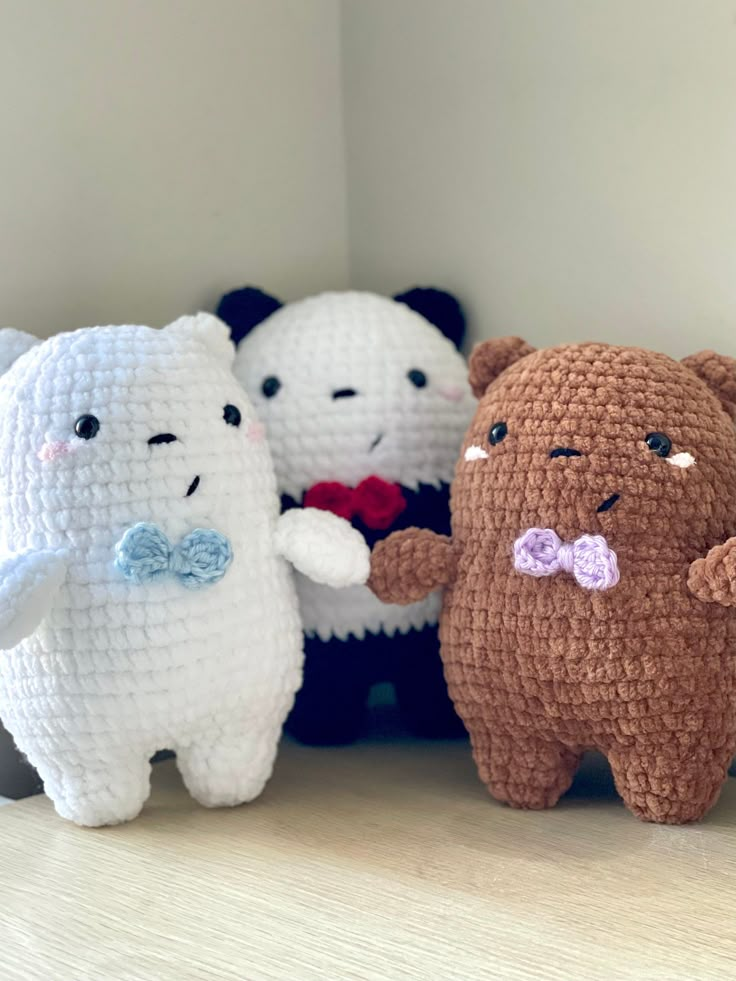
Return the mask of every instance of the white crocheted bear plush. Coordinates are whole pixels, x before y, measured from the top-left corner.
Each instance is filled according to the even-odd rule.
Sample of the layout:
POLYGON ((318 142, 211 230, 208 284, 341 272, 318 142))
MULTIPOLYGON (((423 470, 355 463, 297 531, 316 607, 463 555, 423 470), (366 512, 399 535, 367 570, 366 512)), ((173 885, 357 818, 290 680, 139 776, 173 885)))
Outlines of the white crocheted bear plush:
MULTIPOLYGON (((441 290, 417 287, 392 299, 367 292, 329 292, 284 305, 260 290, 248 286, 223 296, 217 312, 229 325, 238 350, 234 370, 267 427, 284 507, 320 506, 349 518, 370 544, 400 528, 415 525, 449 533, 449 487, 462 438, 475 409, 460 347, 465 319, 456 298, 441 290)), ((439 592, 406 607, 382 603, 362 584, 339 593, 298 575, 297 582, 307 640, 304 684, 286 728, 307 743, 342 743, 358 737, 370 686, 384 681, 394 684, 405 721, 417 735, 444 736, 462 730, 445 691, 436 627, 441 602, 439 592)))
POLYGON ((270 452, 252 406, 232 374, 233 349, 224 324, 206 314, 183 318, 160 331, 142 326, 95 327, 41 341, 9 328, 0 335, 0 499, 0 717, 39 772, 59 814, 83 825, 115 824, 136 817, 149 794, 150 756, 159 748, 173 748, 187 789, 205 806, 235 805, 257 797, 270 775, 282 726, 301 681, 303 640, 290 562, 305 575, 334 588, 366 581, 369 552, 359 533, 335 515, 313 509, 281 516, 270 452))

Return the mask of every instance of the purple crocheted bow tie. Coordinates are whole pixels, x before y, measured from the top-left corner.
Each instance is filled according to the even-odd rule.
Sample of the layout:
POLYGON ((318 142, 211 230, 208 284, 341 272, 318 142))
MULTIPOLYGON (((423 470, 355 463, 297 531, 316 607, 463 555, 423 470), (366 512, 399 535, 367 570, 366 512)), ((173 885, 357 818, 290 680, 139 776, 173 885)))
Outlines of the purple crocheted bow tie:
POLYGON ((537 577, 549 576, 562 572, 571 573, 581 587, 591 590, 606 590, 616 585, 620 577, 616 553, 611 549, 603 536, 585 534, 571 542, 563 542, 552 529, 532 528, 524 532, 514 543, 514 568, 521 573, 537 577))

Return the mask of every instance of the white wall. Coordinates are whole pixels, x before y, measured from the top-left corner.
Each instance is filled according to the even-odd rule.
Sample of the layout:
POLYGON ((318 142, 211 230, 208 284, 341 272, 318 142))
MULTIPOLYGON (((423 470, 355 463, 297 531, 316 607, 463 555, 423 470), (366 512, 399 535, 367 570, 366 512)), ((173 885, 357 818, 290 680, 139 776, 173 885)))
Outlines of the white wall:
POLYGON ((343 6, 344 70, 352 276, 355 285, 389 292, 416 280, 444 282, 461 293, 471 311, 475 336, 518 332, 537 344, 592 338, 653 346, 678 354, 708 345, 736 355, 736 4, 728 0, 348 0, 343 6))
POLYGON ((517 332, 537 343, 592 337, 650 344, 679 354, 706 343, 736 354, 736 9, 726 0, 210 0, 0 0, 0 322, 47 333, 88 323, 133 320, 162 324, 183 311, 212 305, 220 291, 248 279, 288 298, 352 284, 387 292, 434 280, 459 291, 470 310, 474 335, 517 332), (342 95, 347 133, 351 270, 348 274, 342 95), (344 71, 340 79, 340 12, 344 71))
POLYGON ((139 321, 158 324, 214 301, 223 289, 249 280, 288 297, 347 283, 347 252, 339 52, 339 0, 2 0, 0 7, 0 322, 45 334, 86 324, 139 321))

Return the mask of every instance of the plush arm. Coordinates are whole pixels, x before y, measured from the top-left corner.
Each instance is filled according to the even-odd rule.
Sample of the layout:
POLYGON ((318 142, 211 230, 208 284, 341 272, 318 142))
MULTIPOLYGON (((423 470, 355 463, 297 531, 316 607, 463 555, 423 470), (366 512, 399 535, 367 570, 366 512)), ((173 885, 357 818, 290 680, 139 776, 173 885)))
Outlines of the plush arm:
POLYGON ((409 528, 396 532, 375 545, 371 558, 371 572, 368 585, 378 598, 384 602, 405 605, 421 600, 434 591, 451 583, 456 573, 457 557, 450 538, 426 529, 409 528))
POLYGON ((691 564, 688 577, 688 587, 692 594, 701 601, 708 603, 717 603, 723 606, 736 606, 736 537, 711 549, 705 558, 698 559, 691 564))
POLYGON ((33 632, 50 611, 57 593, 66 576, 66 562, 58 551, 29 551, 9 556, 0 561, 0 650, 10 650, 33 632))
POLYGON ((362 536, 345 520, 330 512, 313 508, 294 509, 285 512, 280 516, 275 533, 275 545, 277 552, 293 565, 301 573, 318 583, 337 588, 366 583, 370 568, 370 552, 362 536))

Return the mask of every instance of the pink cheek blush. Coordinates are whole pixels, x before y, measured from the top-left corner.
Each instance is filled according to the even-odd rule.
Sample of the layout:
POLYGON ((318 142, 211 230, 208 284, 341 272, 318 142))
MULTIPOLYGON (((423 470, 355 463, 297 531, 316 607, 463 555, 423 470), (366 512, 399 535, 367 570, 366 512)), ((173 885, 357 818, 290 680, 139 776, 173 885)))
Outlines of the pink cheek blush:
POLYGON ((253 422, 249 425, 246 436, 252 442, 261 442, 265 437, 265 426, 259 422, 253 422))
POLYGON ((37 454, 37 458, 43 462, 51 462, 75 452, 72 446, 68 441, 56 441, 54 442, 47 442, 42 445, 37 454))
POLYGON ((450 401, 457 402, 461 401, 464 395, 464 391, 461 387, 455 386, 442 388, 438 389, 439 394, 444 398, 450 401))

